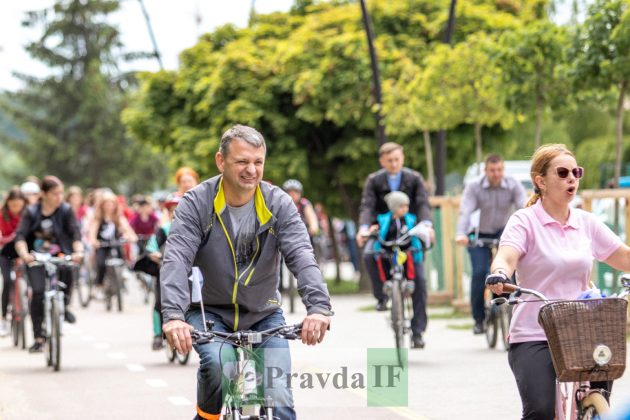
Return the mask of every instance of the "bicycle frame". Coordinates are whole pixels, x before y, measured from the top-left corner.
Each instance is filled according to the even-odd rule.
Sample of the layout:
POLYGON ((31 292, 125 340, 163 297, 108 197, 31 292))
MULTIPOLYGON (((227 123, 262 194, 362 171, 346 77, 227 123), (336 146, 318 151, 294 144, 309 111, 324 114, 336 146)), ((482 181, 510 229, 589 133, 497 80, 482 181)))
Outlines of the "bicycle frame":
POLYGON ((38 253, 34 252, 35 261, 28 266, 44 266, 45 272, 44 315, 44 332, 46 340, 47 351, 45 353, 48 366, 53 366, 55 372, 60 369, 60 352, 61 346, 60 342, 62 334, 63 322, 65 318, 65 304, 63 288, 65 287, 58 279, 58 266, 73 266, 70 256, 60 257, 54 257, 49 254, 38 253))
POLYGON ((233 420, 274 420, 273 400, 269 397, 258 397, 256 373, 256 359, 251 357, 254 345, 263 343, 271 337, 279 337, 289 340, 298 339, 301 331, 301 324, 289 326, 284 325, 263 331, 239 331, 232 333, 227 333, 211 331, 214 322, 208 320, 205 325, 210 331, 192 331, 191 336, 196 344, 205 344, 219 337, 225 343, 235 346, 237 352, 236 367, 236 390, 230 388, 224 404, 224 411, 223 418, 233 420), (264 414, 260 415, 261 410, 264 414))

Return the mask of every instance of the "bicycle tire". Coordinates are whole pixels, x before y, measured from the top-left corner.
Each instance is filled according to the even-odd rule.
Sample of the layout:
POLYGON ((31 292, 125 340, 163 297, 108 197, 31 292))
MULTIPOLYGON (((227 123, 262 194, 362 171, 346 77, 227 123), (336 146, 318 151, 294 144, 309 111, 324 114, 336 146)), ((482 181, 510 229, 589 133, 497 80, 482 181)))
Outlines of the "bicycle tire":
POLYGON ((112 306, 112 302, 114 293, 116 293, 115 288, 115 273, 113 273, 113 269, 109 266, 106 267, 104 282, 104 287, 106 310, 111 312, 112 306))
POLYGON ((54 371, 59 371, 60 367, 61 351, 61 314, 59 313, 59 309, 55 300, 53 299, 51 309, 51 340, 50 338, 51 346, 51 352, 52 364, 54 371))
POLYGON ((175 361, 177 352, 167 343, 165 346, 166 356, 167 354, 167 360, 171 363, 173 363, 175 361))
POLYGON ((114 273, 116 277, 116 295, 118 312, 122 312, 123 310, 123 306, 122 289, 121 284, 123 280, 122 279, 119 269, 114 269, 114 273))
POLYGON ((19 339, 20 335, 19 330, 19 324, 17 320, 16 321, 15 316, 12 316, 11 323, 11 328, 12 340, 14 347, 18 347, 19 345, 19 339))
POLYGON ((597 392, 592 392, 583 399, 580 403, 582 415, 578 419, 585 420, 600 419, 602 414, 608 413, 609 409, 609 405, 605 398, 601 393, 597 392))
POLYGON ((492 349, 496 347, 498 335, 499 325, 498 319, 500 316, 499 312, 499 308, 495 305, 490 305, 486 310, 487 314, 484 322, 485 326, 485 333, 486 339, 488 346, 492 349))
POLYGON ((177 360, 180 365, 185 365, 187 364, 189 359, 190 353, 187 353, 183 355, 180 354, 175 351, 176 357, 177 360))
POLYGON ((503 346, 506 351, 509 350, 509 343, 508 339, 510 324, 511 323, 512 309, 509 305, 499 305, 499 320, 502 340, 503 346))
POLYGON ((391 321, 394 332, 395 343, 397 351, 397 355, 399 366, 402 366, 402 354, 404 346, 404 332, 403 307, 402 294, 400 288, 400 281, 392 281, 391 296, 392 301, 391 308, 391 321))
POLYGON ((18 323, 20 331, 21 339, 21 347, 23 350, 27 348, 26 341, 26 325, 24 316, 22 316, 18 323))
POLYGON ((84 308, 88 307, 92 299, 93 280, 87 267, 82 266, 79 273, 78 284, 78 296, 80 305, 84 308))

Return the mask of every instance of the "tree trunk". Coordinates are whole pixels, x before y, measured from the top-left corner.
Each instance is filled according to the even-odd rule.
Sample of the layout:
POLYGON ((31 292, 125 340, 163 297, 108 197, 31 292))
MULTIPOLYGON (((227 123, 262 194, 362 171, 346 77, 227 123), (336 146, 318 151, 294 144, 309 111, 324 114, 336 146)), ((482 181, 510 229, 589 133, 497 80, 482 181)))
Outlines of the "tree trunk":
POLYGON ((423 130, 424 143, 425 155, 427 163, 427 177, 430 187, 429 194, 433 195, 435 191, 435 179, 433 161, 433 157, 431 141, 430 132, 427 130, 423 130))
POLYGON ((480 123, 475 123, 474 127, 474 131, 476 148, 476 159, 478 170, 478 175, 482 174, 481 173, 481 166, 480 166, 482 159, 482 134, 481 136, 482 127, 480 123))
POLYGON ((619 179, 621 175, 621 169, 623 153, 623 128, 624 106, 626 92, 628 85, 628 81, 624 80, 620 85, 619 95, 616 114, 616 156, 614 172, 614 182, 615 188, 619 188, 619 179))
POLYGON ((541 146, 541 137, 542 121, 544 110, 544 101, 541 96, 537 96, 536 112, 535 135, 535 151, 541 146))

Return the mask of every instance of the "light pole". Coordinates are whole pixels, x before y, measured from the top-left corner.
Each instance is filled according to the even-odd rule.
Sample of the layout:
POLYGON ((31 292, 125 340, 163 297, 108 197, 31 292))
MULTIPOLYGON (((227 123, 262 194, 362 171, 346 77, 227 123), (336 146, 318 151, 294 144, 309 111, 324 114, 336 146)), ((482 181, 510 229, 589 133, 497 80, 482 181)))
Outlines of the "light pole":
MULTIPOLYGON (((436 149, 436 195, 444 195, 445 191, 446 154, 446 134, 445 130, 438 131, 436 149)), ((449 16, 443 43, 451 44, 451 40, 455 22, 455 10, 456 0, 451 0, 449 12, 449 16)))
POLYGON ((387 139, 381 115, 382 97, 379 70, 377 57, 373 42, 374 37, 371 26, 368 11, 364 0, 360 0, 362 14, 368 45, 370 56, 372 70, 372 74, 374 95, 374 99, 376 103, 376 109, 375 114, 377 129, 377 134, 380 146, 387 141, 387 139))

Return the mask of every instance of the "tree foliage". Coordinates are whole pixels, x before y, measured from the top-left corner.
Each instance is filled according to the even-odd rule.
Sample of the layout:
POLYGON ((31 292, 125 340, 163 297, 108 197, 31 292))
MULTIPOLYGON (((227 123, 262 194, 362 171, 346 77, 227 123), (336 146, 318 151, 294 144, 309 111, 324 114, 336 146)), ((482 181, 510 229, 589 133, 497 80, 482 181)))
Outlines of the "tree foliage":
POLYGON ((119 8, 118 1, 102 0, 66 0, 56 2, 53 8, 27 14, 24 25, 43 29, 42 37, 25 47, 31 56, 50 67, 51 75, 41 80, 24 74, 18 75, 25 81, 26 87, 15 93, 8 93, 2 102, 2 106, 24 135, 25 139, 9 138, 10 143, 18 151, 31 172, 38 175, 49 173, 57 175, 67 183, 85 186, 108 186, 146 190, 163 179, 161 160, 152 150, 127 137, 119 115, 126 104, 125 89, 130 79, 116 70, 122 45, 117 29, 106 22, 106 16, 119 8))

